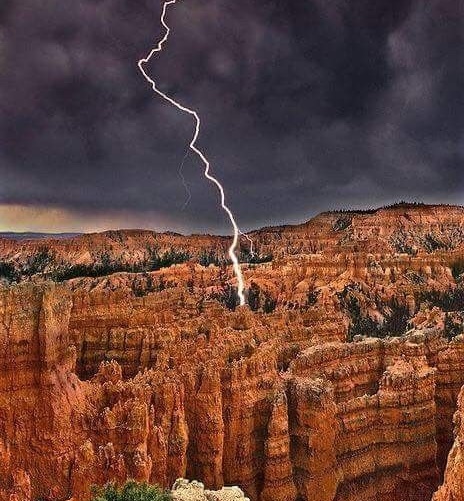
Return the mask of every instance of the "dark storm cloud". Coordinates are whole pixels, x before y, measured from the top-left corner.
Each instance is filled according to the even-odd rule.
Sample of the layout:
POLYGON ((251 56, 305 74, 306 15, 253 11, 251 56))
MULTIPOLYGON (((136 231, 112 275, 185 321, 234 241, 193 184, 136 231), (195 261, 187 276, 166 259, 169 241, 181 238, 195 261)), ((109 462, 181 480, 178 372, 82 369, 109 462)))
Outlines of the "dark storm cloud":
MULTIPOLYGON (((430 201, 463 201, 464 113, 464 14, 461 0, 357 0, 263 0, 254 3, 243 0, 184 0, 168 11, 173 33, 164 51, 148 68, 162 89, 201 111, 204 125, 200 143, 212 160, 213 169, 225 184, 230 202, 243 226, 303 219, 317 211, 335 207, 377 205, 403 198, 430 201)), ((104 0, 27 0, 20 2, 1 0, 0 17, 0 203, 52 206, 90 212, 124 210, 164 214, 195 230, 225 228, 225 219, 217 209, 215 189, 203 180, 199 163, 191 156, 182 168, 193 195, 190 204, 181 210, 186 196, 178 171, 192 131, 192 121, 152 95, 135 64, 161 36, 159 17, 161 4, 154 1, 104 0)))

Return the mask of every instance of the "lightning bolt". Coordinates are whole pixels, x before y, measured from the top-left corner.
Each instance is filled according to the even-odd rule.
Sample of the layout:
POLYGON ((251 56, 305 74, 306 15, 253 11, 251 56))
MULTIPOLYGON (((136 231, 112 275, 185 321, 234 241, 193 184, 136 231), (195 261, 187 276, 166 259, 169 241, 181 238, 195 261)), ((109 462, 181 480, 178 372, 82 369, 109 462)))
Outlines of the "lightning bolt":
POLYGON ((188 186, 187 182, 183 173, 183 168, 186 161, 188 157, 189 152, 188 149, 184 156, 178 171, 179 177, 180 177, 185 190, 187 195, 187 197, 182 207, 182 210, 186 210, 185 209, 188 205, 192 197, 189 186, 188 186))
POLYGON ((161 19, 161 23, 165 29, 165 33, 162 39, 158 43, 156 47, 152 48, 146 57, 138 60, 138 68, 146 80, 151 86, 154 92, 166 101, 181 111, 190 115, 195 119, 195 132, 191 141, 189 147, 198 157, 204 165, 204 176, 217 187, 220 195, 221 206, 227 215, 233 228, 234 234, 232 242, 228 250, 228 253, 233 265, 233 269, 238 283, 238 293, 239 301, 241 306, 245 305, 244 286, 244 280, 236 252, 241 233, 231 210, 225 202, 225 192, 223 187, 219 180, 210 173, 210 163, 203 152, 196 145, 200 133, 201 125, 201 120, 198 112, 181 104, 157 88, 156 82, 148 75, 143 66, 148 63, 156 53, 161 52, 164 44, 168 39, 171 31, 169 26, 166 23, 166 16, 168 7, 177 3, 177 0, 169 0, 163 4, 161 19))
POLYGON ((254 243, 252 239, 247 234, 240 231, 240 234, 247 239, 250 245, 249 252, 252 257, 255 255, 254 247, 254 243))

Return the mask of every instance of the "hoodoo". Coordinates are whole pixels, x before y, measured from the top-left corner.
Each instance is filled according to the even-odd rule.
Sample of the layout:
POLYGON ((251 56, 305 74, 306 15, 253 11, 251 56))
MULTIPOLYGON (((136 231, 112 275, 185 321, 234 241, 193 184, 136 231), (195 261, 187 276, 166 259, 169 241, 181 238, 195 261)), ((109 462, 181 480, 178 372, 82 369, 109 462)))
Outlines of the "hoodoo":
POLYGON ((211 492, 236 484, 251 501, 446 501, 460 500, 464 466, 460 451, 462 388, 464 381, 463 291, 464 209, 459 207, 402 205, 366 212, 325 213, 302 225, 261 229, 253 233, 257 256, 250 259, 245 239, 241 246, 248 307, 238 309, 233 276, 227 264, 227 239, 134 231, 111 232, 60 239, 24 240, 0 239, 3 278, 0 299, 0 500, 29 501, 35 499, 89 501, 92 485, 136 479, 170 488, 178 478, 198 479, 208 501, 211 492))

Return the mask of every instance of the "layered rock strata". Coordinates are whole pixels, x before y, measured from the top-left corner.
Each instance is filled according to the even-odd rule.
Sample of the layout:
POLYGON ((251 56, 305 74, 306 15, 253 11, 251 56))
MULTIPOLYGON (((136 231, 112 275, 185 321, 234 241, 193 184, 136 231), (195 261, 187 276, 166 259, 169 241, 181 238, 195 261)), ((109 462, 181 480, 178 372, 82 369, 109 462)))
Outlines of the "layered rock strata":
MULTIPOLYGON (((24 497, 29 491, 33 497, 89 499, 91 485, 133 478, 169 486, 179 477, 203 478, 207 487, 218 488, 225 484, 239 484, 251 499, 283 501, 288 499, 327 500, 429 499, 439 480, 437 440, 444 431, 440 421, 452 408, 454 390, 464 383, 463 339, 459 337, 448 343, 439 333, 418 331, 401 340, 366 339, 347 344, 339 342, 310 346, 292 354, 290 363, 279 371, 279 349, 286 352, 285 341, 279 345, 245 310, 221 316, 232 331, 221 340, 201 334, 195 341, 177 334, 170 338, 171 352, 129 370, 135 375, 124 376, 123 366, 114 361, 101 362, 96 373, 82 380, 76 373, 79 348, 76 350, 76 298, 66 286, 21 286, 3 291, 0 303, 2 318, 0 417, 1 488, 4 496, 24 497)), ((125 330, 117 330, 122 348, 130 349, 125 330)), ((138 363, 146 359, 144 342, 138 342, 138 363)), ((96 311, 94 324, 107 321, 96 311)), ((162 355, 166 347, 153 348, 162 355)))
POLYGON ((443 484, 434 496, 432 501, 458 501, 464 498, 464 453, 463 449, 464 439, 464 423, 463 419, 464 399, 464 389, 460 392, 458 408, 454 416, 455 432, 455 439, 448 457, 443 484))
MULTIPOLYGON (((150 273, 117 273, 97 278, 77 278, 58 285, 45 281, 47 271, 28 278, 27 283, 0 287, 0 501, 18 501, 34 499, 88 501, 92 485, 132 478, 170 487, 178 477, 197 478, 211 491, 237 484, 252 501, 429 501, 444 476, 445 482, 436 500, 459 500, 457 482, 461 465, 459 412, 454 439, 452 419, 464 378, 464 338, 458 334, 462 325, 460 306, 463 213, 461 208, 400 208, 367 213, 335 213, 322 215, 303 226, 263 230, 255 235, 263 253, 273 253, 272 262, 243 265, 250 306, 229 311, 220 296, 235 282, 229 270, 219 266, 202 266, 195 260, 150 273), (372 328, 372 334, 385 335, 375 327, 389 322, 402 328, 403 337, 379 339, 353 335, 353 326, 372 328)), ((182 246, 198 254, 210 246, 218 252, 227 241, 213 237, 191 238, 120 232, 97 236, 88 236, 50 244, 56 259, 68 263, 91 262, 104 252, 119 259, 139 259, 147 245, 182 246)), ((4 259, 20 265, 30 258, 42 243, 0 241, 4 259)))

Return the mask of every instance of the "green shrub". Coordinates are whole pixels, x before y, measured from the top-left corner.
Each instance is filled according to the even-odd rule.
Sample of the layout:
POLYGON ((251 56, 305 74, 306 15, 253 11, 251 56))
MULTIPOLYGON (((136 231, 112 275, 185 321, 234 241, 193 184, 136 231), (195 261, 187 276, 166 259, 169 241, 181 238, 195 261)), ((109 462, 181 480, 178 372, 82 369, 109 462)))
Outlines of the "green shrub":
POLYGON ((225 263, 225 259, 219 257, 217 252, 212 250, 207 251, 203 250, 199 256, 198 259, 199 264, 204 267, 207 267, 212 264, 218 267, 224 264, 225 263))
POLYGON ((446 339, 450 340, 459 335, 463 334, 463 326, 462 321, 458 321, 458 320, 452 317, 450 313, 445 314, 444 332, 446 339))
POLYGON ((380 331, 385 335, 394 336, 402 336, 407 330, 410 318, 410 313, 408 307, 404 304, 400 303, 395 297, 387 303, 386 313, 385 311, 384 314, 385 319, 383 323, 380 327, 380 331))
POLYGON ((417 250, 412 247, 408 241, 408 235, 405 231, 401 230, 391 236, 390 242, 394 249, 399 253, 411 255, 417 255, 417 250))
POLYGON ((54 263, 54 256, 51 250, 44 246, 38 248, 37 252, 30 257, 25 265, 22 270, 22 274, 26 276, 31 277, 34 275, 45 272, 46 268, 54 263))
POLYGON ((352 341, 355 335, 359 335, 382 338, 389 336, 397 337, 402 335, 406 332, 410 318, 409 310, 406 305, 401 303, 395 298, 383 303, 378 296, 374 298, 376 309, 383 315, 383 322, 378 322, 373 319, 367 314, 363 314, 359 300, 354 293, 360 293, 360 287, 356 284, 348 284, 343 291, 337 293, 340 303, 342 307, 350 317, 350 324, 348 334, 348 340, 352 341))
POLYGON ((191 255, 185 251, 177 251, 171 248, 171 249, 163 253, 159 253, 156 248, 148 248, 149 258, 146 266, 144 266, 144 271, 155 271, 159 270, 163 268, 169 267, 175 264, 180 264, 188 261, 191 259, 191 255))
POLYGON ((129 481, 121 487, 117 487, 114 483, 110 483, 100 488, 95 488, 92 501, 171 501, 172 497, 170 493, 156 486, 145 483, 140 483, 133 481, 129 481))
POLYGON ((98 261, 91 264, 72 264, 59 267, 52 273, 52 279, 57 282, 61 282, 67 280, 82 277, 90 277, 94 278, 106 276, 116 273, 124 272, 133 273, 140 273, 144 272, 155 271, 188 261, 192 257, 186 252, 172 249, 160 254, 156 248, 147 248, 148 256, 145 260, 138 263, 132 264, 113 259, 107 252, 101 254, 98 261))
POLYGON ((344 215, 337 219, 333 225, 333 230, 337 232, 342 231, 348 228, 352 225, 352 218, 353 217, 344 215))
POLYGON ((440 240, 436 235, 432 234, 428 233, 430 234, 426 234, 423 240, 423 245, 427 252, 431 253, 435 251, 445 249, 449 249, 449 246, 445 243, 440 240))
POLYGON ((230 285, 230 284, 226 284, 217 292, 211 294, 210 298, 218 301, 225 307, 232 311, 234 311, 239 304, 240 303, 237 288, 230 285))
POLYGON ((273 258, 273 254, 261 254, 257 252, 251 253, 249 249, 242 249, 239 256, 239 260, 241 263, 256 264, 261 264, 265 263, 272 262, 273 258))
POLYGON ((251 282, 250 289, 249 287, 247 301, 249 306, 252 311, 258 311, 261 305, 261 301, 260 297, 261 295, 261 291, 259 285, 254 282, 251 282))
POLYGON ((17 279, 18 275, 15 266, 11 263, 3 261, 0 261, 0 279, 5 279, 9 282, 11 282, 17 279))
POLYGON ((100 257, 99 261, 91 264, 71 264, 67 266, 63 266, 56 269, 52 275, 52 280, 59 282, 75 278, 84 277, 90 277, 94 278, 98 277, 107 276, 113 273, 128 271, 128 273, 132 269, 129 265, 116 261, 112 261, 108 253, 103 253, 100 257))
POLYGON ((460 277, 464 272, 464 259, 460 259, 456 261, 451 265, 452 274, 455 280, 458 280, 460 277))
POLYGON ((275 311, 277 304, 277 299, 273 298, 268 292, 265 292, 264 295, 263 312, 267 314, 269 314, 275 311))
POLYGON ((319 297, 320 291, 317 290, 312 287, 311 286, 308 290, 306 300, 306 306, 311 307, 309 306, 314 306, 317 302, 319 297))
POLYGON ((444 291, 432 290, 420 292, 416 294, 416 304, 427 303, 432 306, 436 306, 446 312, 460 311, 464 311, 464 288, 460 286, 455 288, 444 291))

